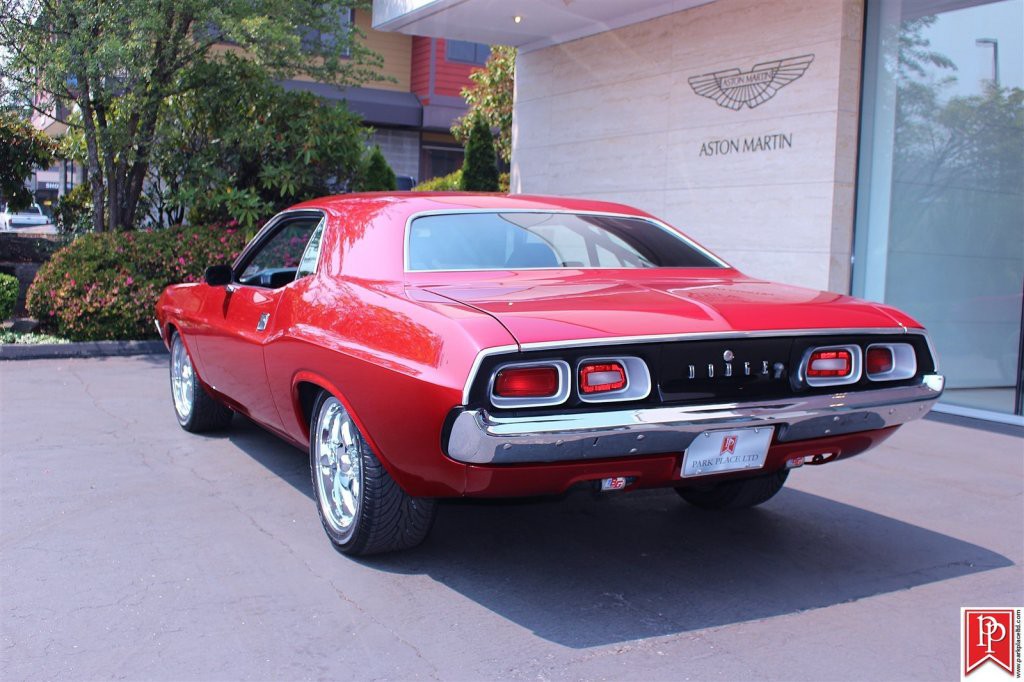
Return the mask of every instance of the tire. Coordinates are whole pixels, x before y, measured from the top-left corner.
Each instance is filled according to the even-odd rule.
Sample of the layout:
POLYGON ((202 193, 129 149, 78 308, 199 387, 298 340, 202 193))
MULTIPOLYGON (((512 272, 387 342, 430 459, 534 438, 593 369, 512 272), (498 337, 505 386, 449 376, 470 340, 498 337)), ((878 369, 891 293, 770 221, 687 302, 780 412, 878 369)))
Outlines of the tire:
POLYGON ((324 529, 336 550, 347 555, 358 556, 409 549, 420 544, 428 535, 436 514, 436 501, 428 499, 410 497, 389 475, 340 401, 329 393, 323 391, 315 402, 310 419, 310 468, 316 506, 324 529))
POLYGON ((209 395, 203 387, 196 374, 189 354, 179 334, 174 332, 171 339, 170 362, 169 372, 173 407, 179 424, 185 430, 194 433, 222 430, 229 426, 234 412, 209 395))
POLYGON ((769 500, 781 490, 789 474, 789 469, 783 469, 771 474, 719 483, 710 488, 676 488, 676 492, 688 503, 701 508, 711 510, 722 510, 748 508, 759 505, 769 500))

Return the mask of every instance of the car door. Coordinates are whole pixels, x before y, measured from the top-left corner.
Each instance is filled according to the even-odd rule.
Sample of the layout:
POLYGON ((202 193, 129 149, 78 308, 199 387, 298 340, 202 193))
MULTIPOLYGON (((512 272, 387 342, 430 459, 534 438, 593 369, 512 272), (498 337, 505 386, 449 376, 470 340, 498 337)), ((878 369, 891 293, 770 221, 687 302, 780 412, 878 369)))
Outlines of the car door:
POLYGON ((204 369, 204 380, 216 390, 237 403, 248 416, 270 428, 281 429, 281 421, 268 385, 264 359, 264 347, 277 331, 275 313, 290 283, 313 272, 303 254, 319 240, 323 216, 316 212, 302 212, 283 217, 270 226, 248 247, 234 268, 232 283, 224 287, 216 287, 207 300, 204 317, 209 327, 197 338, 204 369))

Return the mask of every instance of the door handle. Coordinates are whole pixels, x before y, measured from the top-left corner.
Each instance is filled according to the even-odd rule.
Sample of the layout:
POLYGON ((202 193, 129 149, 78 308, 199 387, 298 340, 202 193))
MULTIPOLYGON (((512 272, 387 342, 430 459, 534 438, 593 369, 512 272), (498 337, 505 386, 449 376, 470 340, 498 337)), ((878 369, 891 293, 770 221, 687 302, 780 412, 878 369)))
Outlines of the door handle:
POLYGON ((236 284, 230 283, 228 284, 227 284, 225 288, 227 293, 230 294, 235 292, 238 290, 238 286, 236 284))
POLYGON ((256 329, 258 331, 263 331, 265 330, 270 317, 269 313, 261 313, 256 329))

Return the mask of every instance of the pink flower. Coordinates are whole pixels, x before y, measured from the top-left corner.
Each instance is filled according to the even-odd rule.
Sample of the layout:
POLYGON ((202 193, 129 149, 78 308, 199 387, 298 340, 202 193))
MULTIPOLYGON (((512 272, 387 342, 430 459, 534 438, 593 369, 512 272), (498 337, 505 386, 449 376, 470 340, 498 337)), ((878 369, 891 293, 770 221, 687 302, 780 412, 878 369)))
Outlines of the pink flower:
POLYGON ((134 281, 132 277, 130 276, 126 278, 125 284, 130 286, 131 285, 132 285, 134 281))
POLYGON ((179 257, 178 259, 178 263, 181 265, 185 265, 186 263, 185 259, 183 257, 179 257))

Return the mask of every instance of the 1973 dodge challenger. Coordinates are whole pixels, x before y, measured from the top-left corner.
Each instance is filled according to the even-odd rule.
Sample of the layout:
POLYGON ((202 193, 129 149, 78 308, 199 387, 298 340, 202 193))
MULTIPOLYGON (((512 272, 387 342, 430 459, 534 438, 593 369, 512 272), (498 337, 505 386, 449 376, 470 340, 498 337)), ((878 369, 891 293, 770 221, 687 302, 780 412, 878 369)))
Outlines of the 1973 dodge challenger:
POLYGON ((342 552, 357 555, 414 547, 429 533, 438 498, 557 494, 577 485, 608 491, 672 486, 685 501, 709 509, 748 507, 765 502, 780 490, 792 468, 855 456, 885 440, 902 424, 926 414, 944 388, 925 329, 898 309, 849 297, 763 281, 744 275, 672 227, 640 210, 612 203, 539 196, 405 193, 336 196, 302 203, 270 219, 233 264, 212 264, 202 282, 167 287, 157 305, 157 329, 170 351, 170 382, 175 414, 183 429, 195 432, 224 428, 237 411, 308 453, 317 509, 329 539, 342 552))

